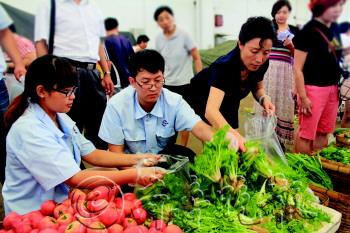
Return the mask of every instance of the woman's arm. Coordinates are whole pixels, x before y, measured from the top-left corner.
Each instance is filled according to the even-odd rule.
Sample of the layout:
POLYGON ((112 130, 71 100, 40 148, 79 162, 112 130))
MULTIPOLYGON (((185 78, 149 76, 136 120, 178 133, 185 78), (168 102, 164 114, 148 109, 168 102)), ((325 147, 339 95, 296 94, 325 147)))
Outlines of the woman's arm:
POLYGON ((312 106, 311 102, 307 96, 305 88, 304 76, 302 71, 306 60, 307 54, 307 53, 297 49, 295 51, 294 69, 296 89, 299 96, 301 100, 302 109, 301 110, 303 114, 311 114, 311 110, 312 106))
POLYGON ((107 151, 101 150, 94 150, 94 151, 87 155, 81 158, 85 161, 91 164, 96 166, 107 167, 114 167, 133 166, 138 164, 141 160, 146 159, 150 167, 151 166, 157 164, 158 156, 150 154, 146 154, 138 155, 131 154, 127 156, 125 154, 121 153, 115 153, 107 151))
MULTIPOLYGON (((207 102, 205 113, 205 117, 215 129, 219 129, 228 124, 227 120, 223 116, 220 111, 220 107, 222 103, 225 93, 225 92, 219 89, 214 87, 210 87, 210 90, 207 102)), ((245 140, 238 132, 231 127, 230 130, 238 140, 238 144, 240 149, 245 152, 245 145, 244 147, 245 140)))
POLYGON ((270 97, 267 95, 266 94, 263 85, 263 81, 259 81, 261 82, 258 82, 253 93, 254 98, 255 98, 264 109, 267 115, 269 116, 273 115, 275 111, 275 107, 272 103, 270 97))
POLYGON ((126 184, 133 184, 137 183, 145 186, 153 183, 161 179, 165 173, 164 169, 153 167, 148 168, 130 169, 119 171, 121 170, 105 170, 107 171, 99 170, 93 170, 87 169, 79 172, 64 182, 71 187, 88 188, 94 188, 102 185, 111 186, 115 184, 121 185, 126 184))
POLYGON ((200 55, 198 50, 196 49, 198 48, 193 48, 191 51, 191 55, 193 59, 196 73, 198 73, 202 70, 203 66, 202 68, 202 63, 200 55))

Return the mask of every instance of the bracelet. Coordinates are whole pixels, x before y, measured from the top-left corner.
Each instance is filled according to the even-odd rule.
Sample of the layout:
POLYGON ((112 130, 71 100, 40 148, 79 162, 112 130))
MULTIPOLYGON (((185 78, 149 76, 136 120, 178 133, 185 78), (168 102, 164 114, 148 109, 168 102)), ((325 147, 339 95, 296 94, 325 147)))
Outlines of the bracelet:
POLYGON ((106 71, 105 70, 104 75, 108 75, 106 74, 110 75, 112 73, 110 71, 106 71))
POLYGON ((270 102, 271 100, 270 96, 269 96, 265 94, 261 96, 261 98, 260 96, 258 101, 260 105, 263 105, 263 102, 266 97, 270 102))

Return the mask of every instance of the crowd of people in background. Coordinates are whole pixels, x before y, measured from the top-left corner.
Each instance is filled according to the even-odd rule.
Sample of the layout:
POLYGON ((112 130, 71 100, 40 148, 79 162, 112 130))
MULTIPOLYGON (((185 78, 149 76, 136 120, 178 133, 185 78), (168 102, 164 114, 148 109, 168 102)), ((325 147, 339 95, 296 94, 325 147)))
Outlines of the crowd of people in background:
MULTIPOLYGON (((284 149, 305 153, 310 153, 327 145, 329 135, 335 128, 339 102, 338 85, 343 69, 350 68, 350 22, 336 24, 346 0, 310 0, 309 7, 313 17, 301 28, 293 27, 288 21, 293 7, 288 0, 277 0, 271 8, 271 19, 257 16, 249 18, 241 27, 236 46, 204 69, 197 45, 187 32, 175 23, 175 14, 169 6, 161 6, 154 10, 153 19, 162 31, 153 39, 155 49, 147 49, 150 38, 146 35, 139 35, 135 45, 119 31, 119 21, 115 18, 103 18, 102 13, 93 1, 72 0, 68 1, 46 1, 41 3, 35 16, 34 43, 16 33, 12 21, 0 5, 0 44, 6 55, 0 54, 0 175, 6 212, 15 211, 25 213, 38 208, 43 201, 50 199, 60 202, 66 197, 69 188, 78 184, 89 187, 105 184, 104 176, 118 184, 138 183, 142 185, 151 184, 164 175, 165 171, 156 167, 159 158, 157 154, 184 155, 192 160, 195 154, 187 145, 190 133, 203 142, 211 140, 214 131, 226 125, 230 125, 227 137, 233 149, 245 151, 245 137, 238 132, 240 101, 251 93, 255 100, 255 113, 277 118, 276 132, 284 149), (85 169, 82 160, 102 168, 98 169, 85 169), (134 165, 142 163, 143 169, 135 169, 134 165)), ((350 126, 350 101, 346 101, 342 126, 350 126)))

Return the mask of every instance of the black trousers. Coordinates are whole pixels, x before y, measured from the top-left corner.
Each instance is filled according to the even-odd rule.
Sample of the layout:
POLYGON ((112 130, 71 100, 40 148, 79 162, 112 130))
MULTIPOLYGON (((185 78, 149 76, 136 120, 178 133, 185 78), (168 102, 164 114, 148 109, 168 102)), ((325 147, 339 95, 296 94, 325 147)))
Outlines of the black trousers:
POLYGON ((5 179, 5 175, 6 157, 6 133, 4 125, 3 116, 3 114, 4 113, 0 112, 0 170, 0 180, 1 184, 3 184, 5 179))
POLYGON ((81 132, 84 132, 85 137, 91 141, 98 149, 107 149, 108 146, 107 143, 102 140, 98 137, 98 134, 102 118, 106 105, 107 100, 105 91, 101 83, 97 70, 93 70, 84 68, 76 67, 79 78, 78 90, 75 95, 75 99, 72 108, 68 114, 76 123, 81 132))

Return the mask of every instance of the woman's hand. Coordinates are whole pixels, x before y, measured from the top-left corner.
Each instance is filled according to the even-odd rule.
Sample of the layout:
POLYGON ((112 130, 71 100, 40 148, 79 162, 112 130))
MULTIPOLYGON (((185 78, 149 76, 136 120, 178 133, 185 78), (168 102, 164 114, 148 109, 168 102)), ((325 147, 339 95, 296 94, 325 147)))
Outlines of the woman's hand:
POLYGON ((312 113, 312 104, 309 98, 307 97, 303 98, 301 98, 301 113, 307 115, 311 115, 312 113))
POLYGON ((243 152, 245 152, 246 148, 245 147, 245 142, 246 142, 245 138, 241 135, 235 130, 231 129, 226 135, 226 138, 231 141, 230 142, 229 147, 234 149, 241 150, 243 152))
POLYGON ((149 167, 157 165, 161 156, 160 155, 150 154, 144 154, 140 155, 136 155, 138 156, 138 161, 137 165, 146 166, 144 167, 149 167))
POLYGON ((144 186, 150 185, 154 183, 163 178, 163 177, 166 173, 166 170, 162 168, 158 167, 150 167, 146 168, 137 168, 137 172, 138 176, 137 175, 136 183, 141 185, 144 186))
POLYGON ((273 116, 275 112, 275 107, 272 103, 270 99, 271 98, 264 98, 262 104, 262 106, 266 115, 269 116, 273 116))

